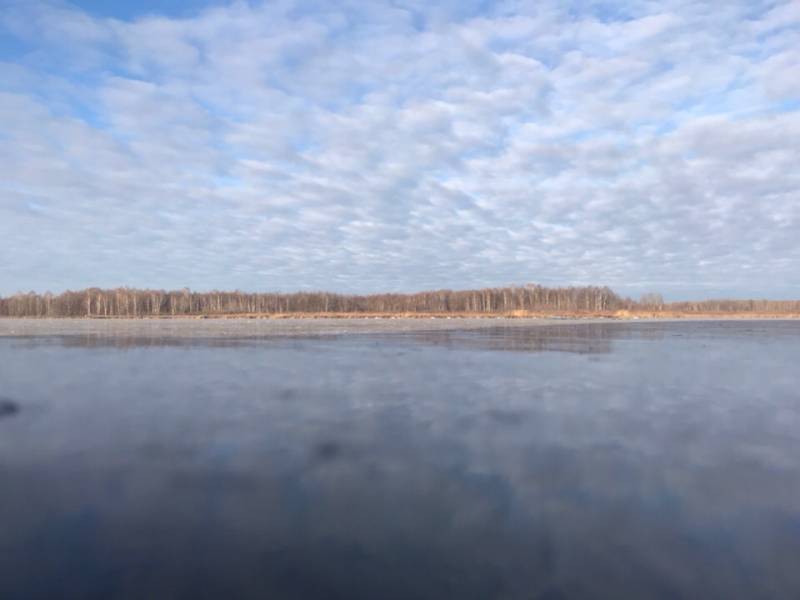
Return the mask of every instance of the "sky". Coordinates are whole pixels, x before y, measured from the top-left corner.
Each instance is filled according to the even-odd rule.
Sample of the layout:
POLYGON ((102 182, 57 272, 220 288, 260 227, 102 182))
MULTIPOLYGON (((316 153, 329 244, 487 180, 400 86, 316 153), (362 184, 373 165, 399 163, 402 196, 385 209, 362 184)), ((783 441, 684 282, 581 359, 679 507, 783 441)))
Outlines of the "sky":
POLYGON ((546 285, 607 285, 626 296, 659 291, 669 299, 732 297, 800 298, 800 0, 692 1, 688 0, 552 1, 403 0, 381 1, 78 1, 0 0, 0 294, 116 286, 264 291, 325 290, 360 293, 538 283, 546 285))

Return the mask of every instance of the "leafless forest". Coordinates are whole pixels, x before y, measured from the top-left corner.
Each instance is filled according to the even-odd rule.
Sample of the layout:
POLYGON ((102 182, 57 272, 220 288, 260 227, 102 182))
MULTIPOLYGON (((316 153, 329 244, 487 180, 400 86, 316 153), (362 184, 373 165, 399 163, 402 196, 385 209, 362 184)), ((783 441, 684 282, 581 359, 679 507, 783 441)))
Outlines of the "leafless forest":
POLYGON ((573 287, 551 288, 535 285, 460 291, 443 290, 404 294, 394 293, 363 295, 348 295, 320 292, 276 293, 210 292, 147 290, 125 288, 111 289, 90 289, 53 294, 23 293, 0 299, 0 317, 143 317, 260 314, 355 314, 362 313, 385 314, 445 313, 487 314, 507 314, 521 311, 535 313, 541 312, 603 314, 622 311, 668 313, 800 313, 800 301, 748 300, 708 300, 696 302, 665 303, 659 294, 647 294, 637 301, 620 297, 607 287, 573 287))

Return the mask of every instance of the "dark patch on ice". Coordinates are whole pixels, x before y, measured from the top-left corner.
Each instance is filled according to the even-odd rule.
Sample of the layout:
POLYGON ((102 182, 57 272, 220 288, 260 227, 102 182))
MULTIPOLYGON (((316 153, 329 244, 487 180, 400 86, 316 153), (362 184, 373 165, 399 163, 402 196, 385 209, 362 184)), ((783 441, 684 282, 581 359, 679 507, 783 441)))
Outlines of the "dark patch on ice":
POLYGON ((313 453, 316 460, 323 461, 331 461, 336 459, 342 454, 342 448, 341 444, 334 440, 329 440, 318 443, 314 448, 313 453))
POLYGON ((15 402, 7 398, 0 397, 0 418, 10 417, 16 415, 20 409, 19 405, 15 402))
POLYGON ((282 401, 288 401, 296 399, 297 394, 295 390, 291 389, 282 389, 278 394, 278 398, 282 401))
POLYGON ((524 412, 515 410, 494 409, 490 409, 487 413, 490 418, 497 423, 508 426, 521 425, 526 420, 527 416, 524 412))

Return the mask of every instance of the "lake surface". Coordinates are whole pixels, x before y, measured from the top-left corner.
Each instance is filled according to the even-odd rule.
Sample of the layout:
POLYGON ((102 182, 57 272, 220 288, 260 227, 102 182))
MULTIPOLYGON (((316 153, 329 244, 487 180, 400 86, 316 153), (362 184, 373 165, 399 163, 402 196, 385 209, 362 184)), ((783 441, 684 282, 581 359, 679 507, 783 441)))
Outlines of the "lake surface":
POLYGON ((692 322, 580 324, 251 339, 78 335, 0 338, 0 598, 617 598, 800 598, 800 322, 692 322))

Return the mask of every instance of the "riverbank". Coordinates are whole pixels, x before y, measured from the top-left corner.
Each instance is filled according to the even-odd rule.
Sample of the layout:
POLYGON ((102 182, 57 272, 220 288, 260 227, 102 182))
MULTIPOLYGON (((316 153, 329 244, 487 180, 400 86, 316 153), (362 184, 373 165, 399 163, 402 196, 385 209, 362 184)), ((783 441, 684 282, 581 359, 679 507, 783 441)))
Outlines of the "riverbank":
POLYGON ((0 316, 0 321, 91 321, 203 321, 208 320, 243 321, 342 320, 354 321, 367 320, 461 320, 465 321, 480 320, 533 320, 537 321, 562 320, 692 320, 773 320, 800 319, 800 313, 780 312, 769 312, 677 311, 670 310, 650 311, 643 310, 591 311, 531 311, 515 310, 506 312, 309 312, 251 313, 171 314, 155 314, 144 316, 106 316, 98 315, 74 317, 16 317, 0 316))
MULTIPOLYGON (((590 315, 575 317, 554 316, 542 317, 451 315, 418 314, 414 316, 339 316, 335 318, 329 316, 255 317, 194 318, 182 317, 171 318, 105 319, 87 319, 0 318, 0 337, 64 336, 214 338, 249 338, 318 335, 407 332, 438 330, 454 330, 499 327, 532 327, 586 323, 629 322, 636 317, 613 317, 590 315)), ((642 321, 666 321, 691 319, 710 320, 744 319, 745 315, 725 316, 692 315, 679 317, 667 316, 658 318, 643 316, 642 321)), ((760 320, 775 320, 778 316, 760 316, 760 320)))
POLYGON ((217 318, 193 319, 189 318, 91 319, 0 319, 0 337, 64 336, 218 338, 246 338, 373 333, 412 332, 416 331, 470 329, 503 326, 540 326, 549 324, 592 321, 600 323, 600 319, 579 320, 557 319, 459 318, 360 318, 281 318, 277 319, 217 318))

